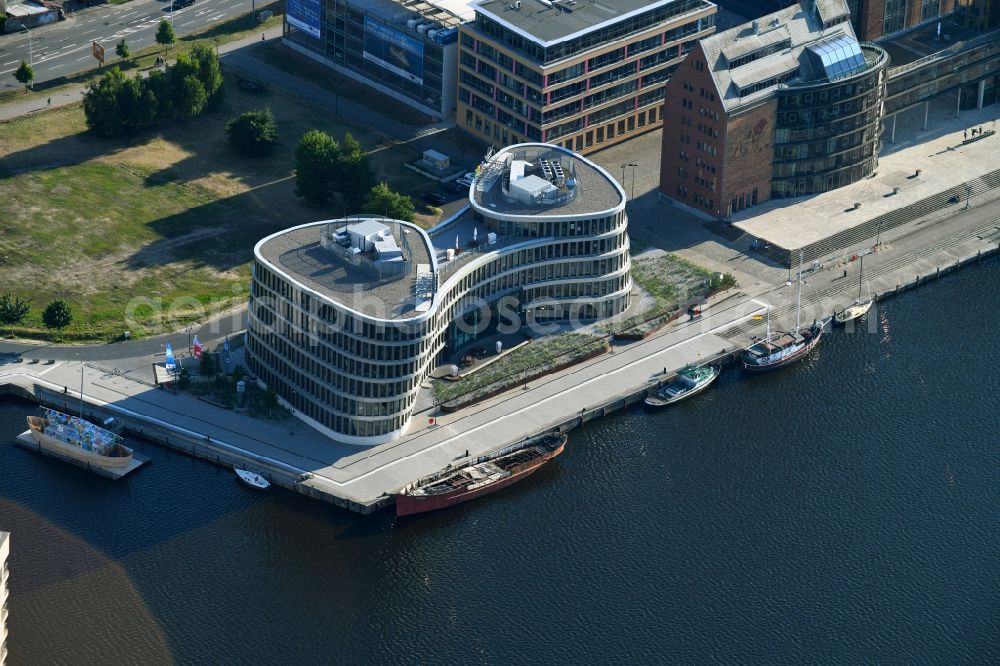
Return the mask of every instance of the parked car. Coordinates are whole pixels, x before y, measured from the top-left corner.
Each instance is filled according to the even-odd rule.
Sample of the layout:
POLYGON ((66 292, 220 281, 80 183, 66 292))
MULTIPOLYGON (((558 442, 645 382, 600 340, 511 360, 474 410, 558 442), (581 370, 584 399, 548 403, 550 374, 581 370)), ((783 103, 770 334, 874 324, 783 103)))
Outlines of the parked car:
POLYGON ((449 191, 463 194, 468 192, 469 186, 468 184, 463 184, 456 181, 452 181, 445 184, 444 188, 449 191))
POLYGON ((196 0, 172 0, 172 6, 174 9, 178 9, 186 7, 194 4, 196 0))
POLYGON ((425 202, 432 205, 439 206, 447 202, 448 199, 443 194, 436 192, 429 193, 421 194, 421 199, 425 202))

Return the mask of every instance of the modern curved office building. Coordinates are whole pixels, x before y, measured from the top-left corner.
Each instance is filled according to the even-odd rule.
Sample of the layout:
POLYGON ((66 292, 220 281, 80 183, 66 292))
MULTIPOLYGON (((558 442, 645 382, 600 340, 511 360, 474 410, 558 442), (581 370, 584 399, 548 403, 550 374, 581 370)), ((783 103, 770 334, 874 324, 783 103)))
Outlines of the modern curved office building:
POLYGON ((287 229, 261 240, 255 248, 248 332, 248 363, 260 382, 274 389, 306 422, 339 441, 370 446, 393 440, 405 433, 421 384, 436 365, 485 336, 551 321, 599 319, 622 312, 628 307, 631 285, 625 192, 606 171, 569 150, 546 144, 519 144, 500 151, 485 162, 469 194, 470 211, 456 221, 427 232, 409 223, 369 216, 315 222, 287 229))

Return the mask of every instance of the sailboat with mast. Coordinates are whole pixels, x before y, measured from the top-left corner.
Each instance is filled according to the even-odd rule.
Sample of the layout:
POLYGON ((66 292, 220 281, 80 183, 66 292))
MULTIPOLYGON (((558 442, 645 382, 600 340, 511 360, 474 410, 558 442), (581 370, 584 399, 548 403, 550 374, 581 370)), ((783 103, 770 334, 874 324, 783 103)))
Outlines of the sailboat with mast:
POLYGON ((800 252, 796 312, 796 327, 790 331, 771 332, 769 316, 770 309, 767 310, 767 332, 764 338, 745 350, 741 356, 741 361, 744 369, 753 372, 768 371, 786 366, 803 358, 819 343, 828 320, 816 321, 803 327, 800 323, 802 271, 802 257, 800 252))
POLYGON ((864 271, 864 256, 860 256, 859 286, 859 292, 857 297, 853 304, 834 315, 834 322, 842 325, 848 322, 865 316, 869 311, 873 305, 874 299, 869 295, 867 300, 862 300, 863 279, 864 271))

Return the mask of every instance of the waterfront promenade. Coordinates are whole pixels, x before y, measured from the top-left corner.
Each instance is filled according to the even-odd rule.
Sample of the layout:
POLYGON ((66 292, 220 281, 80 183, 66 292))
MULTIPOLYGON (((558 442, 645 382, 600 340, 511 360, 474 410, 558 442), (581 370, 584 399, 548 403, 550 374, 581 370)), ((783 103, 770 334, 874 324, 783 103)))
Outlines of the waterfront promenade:
MULTIPOLYGON (((83 372, 85 402, 114 411, 123 410, 152 427, 176 431, 178 448, 227 464, 238 462, 266 472, 280 485, 365 513, 386 504, 390 493, 414 479, 470 456, 481 454, 549 428, 570 427, 612 412, 661 382, 668 375, 687 364, 707 360, 746 345, 751 334, 759 334, 764 324, 751 318, 772 306, 771 326, 789 325, 794 319, 796 287, 780 278, 777 282, 743 285, 741 292, 709 305, 701 321, 680 322, 642 342, 615 346, 614 351, 454 413, 435 416, 436 424, 428 424, 429 413, 417 415, 403 439, 367 449, 332 442, 296 421, 291 435, 288 422, 264 422, 90 366, 83 372)), ((979 253, 995 251, 1000 241, 1000 207, 990 203, 952 218, 917 222, 881 238, 881 250, 867 258, 865 267, 869 289, 881 295, 952 266, 979 253)), ((46 365, 44 347, 24 356, 25 362, 0 364, 0 385, 42 386, 53 401, 61 401, 72 411, 79 405, 80 363, 56 361, 46 365), (31 364, 32 355, 43 361, 31 364)), ((820 271, 808 275, 802 290, 803 322, 827 315, 855 298, 857 287, 857 264, 832 258, 820 271)), ((774 275, 784 277, 784 270, 770 269, 774 275)), ((823 344, 837 344, 834 337, 823 344)))

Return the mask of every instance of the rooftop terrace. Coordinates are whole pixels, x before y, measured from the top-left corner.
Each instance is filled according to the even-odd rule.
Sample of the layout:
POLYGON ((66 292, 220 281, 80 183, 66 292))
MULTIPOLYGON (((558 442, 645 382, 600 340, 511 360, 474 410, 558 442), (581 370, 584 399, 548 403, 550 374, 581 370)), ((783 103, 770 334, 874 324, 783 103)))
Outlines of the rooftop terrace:
POLYGON ((381 218, 352 218, 348 220, 323 221, 289 229, 266 239, 259 245, 258 252, 261 257, 304 286, 335 302, 370 316, 386 319, 400 319, 414 317, 420 314, 417 308, 420 301, 415 292, 418 268, 431 265, 431 250, 425 241, 425 236, 415 228, 386 220, 392 231, 392 236, 403 250, 403 263, 395 262, 393 269, 380 276, 377 268, 359 258, 349 259, 350 249, 335 245, 333 249, 328 249, 321 243, 321 233, 331 224, 333 230, 371 221, 382 222, 381 218))
POLYGON ((483 0, 475 9, 521 34, 544 44, 556 43, 625 19, 632 15, 649 11, 656 7, 668 4, 675 0, 660 0, 652 2, 645 0, 523 0, 519 3, 514 0, 483 0))
POLYGON ((610 210, 623 203, 625 195, 613 178, 594 164, 564 149, 546 144, 522 144, 499 151, 485 164, 473 190, 473 203, 482 209, 484 214, 495 213, 507 215, 543 216, 580 216, 610 210))

